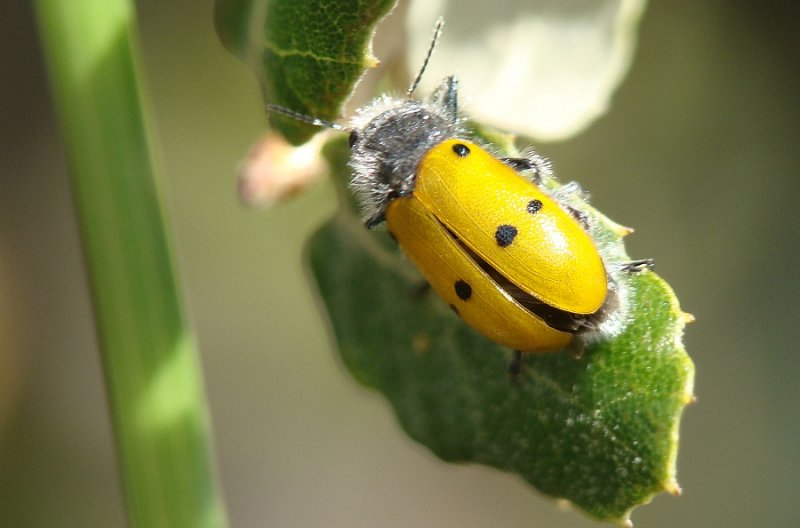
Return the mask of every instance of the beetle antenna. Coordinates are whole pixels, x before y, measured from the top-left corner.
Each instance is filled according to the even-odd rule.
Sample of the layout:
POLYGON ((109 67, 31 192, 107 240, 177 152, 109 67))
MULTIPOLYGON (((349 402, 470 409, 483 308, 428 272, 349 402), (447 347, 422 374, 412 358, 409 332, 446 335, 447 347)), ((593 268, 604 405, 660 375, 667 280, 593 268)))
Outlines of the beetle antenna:
POLYGON ((267 110, 271 112, 283 115, 307 124, 324 127, 340 131, 349 131, 349 128, 337 123, 317 118, 311 117, 306 115, 275 104, 267 104, 267 110))
POLYGON ((421 67, 413 82, 407 91, 405 96, 409 97, 413 94, 421 80, 422 77, 428 65, 430 59, 439 39, 444 22, 443 18, 439 17, 435 25, 434 32, 427 54, 421 67))

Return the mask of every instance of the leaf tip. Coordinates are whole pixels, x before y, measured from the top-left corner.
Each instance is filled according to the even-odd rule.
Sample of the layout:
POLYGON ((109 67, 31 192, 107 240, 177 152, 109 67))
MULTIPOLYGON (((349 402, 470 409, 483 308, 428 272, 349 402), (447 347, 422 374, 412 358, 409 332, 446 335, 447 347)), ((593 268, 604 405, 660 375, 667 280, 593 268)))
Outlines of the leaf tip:
POLYGON ((610 226, 609 226, 614 234, 620 237, 625 237, 635 232, 634 228, 626 226, 610 221, 610 226))
POLYGON ((695 322, 696 319, 694 315, 690 313, 686 312, 682 312, 681 317, 683 321, 685 324, 689 324, 695 322))
POLYGON ((620 227, 614 231, 621 237, 625 237, 633 233, 634 233, 634 228, 629 227, 625 226, 618 226, 620 227))
POLYGON ((676 497, 682 495, 683 491, 677 481, 673 478, 665 483, 665 491, 671 495, 676 496, 676 497))
POLYGON ((555 502, 558 508, 562 510, 563 511, 568 511, 573 509, 573 503, 570 501, 566 499, 562 498, 558 498, 555 502))
POLYGON ((370 53, 364 56, 363 64, 364 68, 370 68, 370 69, 378 67, 382 63, 379 59, 370 53))

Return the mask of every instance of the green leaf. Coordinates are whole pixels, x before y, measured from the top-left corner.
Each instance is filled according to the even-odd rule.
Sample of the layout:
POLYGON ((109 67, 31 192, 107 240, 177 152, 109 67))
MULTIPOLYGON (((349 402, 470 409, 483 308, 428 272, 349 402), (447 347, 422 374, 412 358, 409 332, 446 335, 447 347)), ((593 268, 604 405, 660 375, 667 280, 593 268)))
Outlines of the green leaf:
MULTIPOLYGON (((414 297, 422 278, 398 253, 385 233, 369 233, 354 212, 353 198, 345 187, 347 150, 341 140, 325 148, 334 169, 343 206, 335 217, 312 238, 307 254, 322 297, 327 306, 343 360, 357 380, 384 393, 394 407, 405 430, 444 460, 478 462, 520 475, 544 493, 570 501, 597 519, 626 522, 632 509, 662 490, 676 492, 675 467, 680 413, 692 396, 693 367, 680 342, 686 319, 669 287, 651 271, 630 277, 628 307, 632 318, 623 333, 612 340, 589 346, 581 360, 559 353, 529 357, 519 382, 511 383, 505 374, 511 353, 474 333, 435 296, 414 297)), ((255 70, 262 80, 266 100, 307 115, 330 120, 338 116, 339 108, 364 68, 374 61, 366 52, 373 25, 389 9, 391 2, 355 2, 351 6, 311 0, 273 1, 267 5, 262 63, 255 70)), ((624 257, 623 229, 590 208, 603 243, 624 257)), ((291 142, 305 141, 316 129, 279 116, 274 122, 291 142)), ((475 132, 508 149, 505 137, 477 125, 475 132)), ((233 17, 225 27, 243 27, 240 18, 233 17)))
MULTIPOLYGON (((338 117, 341 107, 365 69, 376 65, 377 61, 368 50, 375 24, 391 10, 396 0, 352 0, 345 2, 334 2, 319 0, 218 0, 216 7, 216 24, 221 40, 240 57, 252 56, 246 49, 256 40, 249 36, 249 28, 253 27, 252 17, 259 17, 259 5, 265 4, 260 59, 249 63, 261 83, 266 101, 315 118, 334 120, 338 117)), ((302 144, 320 129, 282 116, 271 115, 270 121, 292 144, 302 144)))
MULTIPOLYGON (((350 207, 342 207, 336 217, 317 232, 309 244, 308 257, 322 298, 325 303, 344 363, 356 379, 386 395, 406 432, 447 462, 478 462, 517 474, 549 496, 566 499, 597 519, 626 522, 632 509, 661 491, 678 492, 675 469, 680 411, 692 399, 693 366, 680 341, 688 316, 682 312, 669 286, 652 271, 631 276, 629 305, 632 319, 622 334, 612 340, 588 347, 580 360, 561 352, 526 357, 520 381, 511 383, 505 374, 511 353, 474 333, 433 294, 420 298, 413 295, 422 279, 392 247, 385 233, 368 233, 350 207)), ((347 169, 342 163, 346 155, 332 147, 327 150, 343 195, 347 169)), ((602 236, 619 245, 620 228, 592 209, 590 213, 604 226, 602 236)))
POLYGON ((259 31, 254 31, 254 21, 263 20, 263 12, 265 5, 263 0, 216 0, 214 7, 214 22, 216 32, 224 46, 232 53, 246 62, 250 62, 250 57, 257 47, 259 31))

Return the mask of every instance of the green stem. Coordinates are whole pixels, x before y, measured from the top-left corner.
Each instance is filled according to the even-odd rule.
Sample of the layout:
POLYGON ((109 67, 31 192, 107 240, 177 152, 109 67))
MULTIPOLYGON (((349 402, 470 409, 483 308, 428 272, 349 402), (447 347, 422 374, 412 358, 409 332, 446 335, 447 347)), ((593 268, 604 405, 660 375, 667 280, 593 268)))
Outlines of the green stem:
POLYGON ((217 490, 211 456, 210 425, 195 342, 184 316, 173 269, 170 242, 147 120, 147 101, 142 88, 135 14, 130 0, 37 0, 40 30, 49 65, 52 89, 62 126, 71 168, 73 189, 89 276, 130 525, 136 527, 224 527, 227 523, 222 499, 217 490))

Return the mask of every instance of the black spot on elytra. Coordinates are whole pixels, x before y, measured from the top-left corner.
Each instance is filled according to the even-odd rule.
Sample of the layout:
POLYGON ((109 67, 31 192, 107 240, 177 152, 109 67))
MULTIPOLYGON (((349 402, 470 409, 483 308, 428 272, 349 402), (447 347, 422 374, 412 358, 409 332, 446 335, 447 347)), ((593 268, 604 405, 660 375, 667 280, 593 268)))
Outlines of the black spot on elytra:
POLYGON ((466 145, 459 143, 457 143, 452 146, 452 150, 460 157, 463 158, 470 154, 470 150, 466 145))
POLYGON ((467 301, 471 297, 472 293, 472 288, 466 281, 459 279, 455 284, 455 291, 458 297, 463 301, 467 301))
POLYGON ((543 203, 539 200, 535 199, 530 201, 527 205, 527 212, 533 215, 534 214, 538 213, 542 208, 543 207, 543 203))
POLYGON ((496 243, 501 247, 506 247, 510 245, 518 234, 517 228, 511 225, 502 225, 497 228, 495 235, 496 243))

